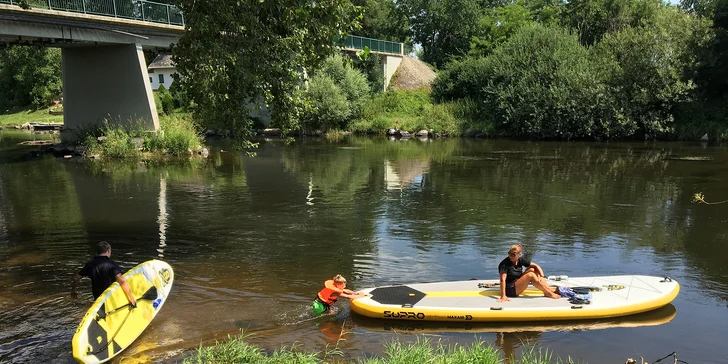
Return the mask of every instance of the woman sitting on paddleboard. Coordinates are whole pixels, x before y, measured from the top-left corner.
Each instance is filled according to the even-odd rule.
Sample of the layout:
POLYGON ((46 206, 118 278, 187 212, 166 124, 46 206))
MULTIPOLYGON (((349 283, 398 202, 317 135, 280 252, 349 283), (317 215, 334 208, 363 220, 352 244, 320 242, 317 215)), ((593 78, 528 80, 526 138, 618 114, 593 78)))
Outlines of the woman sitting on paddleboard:
POLYGON ((531 284, 542 291, 546 297, 557 299, 561 297, 547 286, 542 268, 538 265, 522 257, 523 250, 521 244, 515 244, 510 247, 508 255, 499 265, 498 269, 500 276, 501 296, 497 302, 507 302, 511 300, 507 297, 518 297, 531 284), (524 266, 528 269, 523 271, 524 266))

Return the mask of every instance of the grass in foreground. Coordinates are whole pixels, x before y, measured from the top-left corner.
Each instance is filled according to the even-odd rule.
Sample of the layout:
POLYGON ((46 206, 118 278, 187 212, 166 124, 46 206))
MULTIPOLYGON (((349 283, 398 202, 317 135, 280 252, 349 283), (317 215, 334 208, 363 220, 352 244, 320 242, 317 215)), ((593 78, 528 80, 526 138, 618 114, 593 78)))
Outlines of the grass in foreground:
MULTIPOLYGON (((414 343, 406 343, 395 341, 387 345, 384 357, 368 358, 349 361, 364 364, 410 364, 414 363, 431 364, 467 363, 490 364, 503 364, 507 361, 502 358, 499 349, 478 340, 469 346, 451 345, 445 345, 440 341, 433 343, 429 338, 421 337, 414 343)), ((268 353, 255 345, 247 343, 243 334, 236 337, 231 337, 226 341, 207 347, 201 347, 191 356, 185 359, 184 363, 190 364, 207 363, 246 363, 259 364, 296 363, 306 364, 311 363, 326 363, 343 361, 338 348, 325 354, 300 352, 295 344, 290 348, 282 348, 272 353, 268 353)), ((554 359, 547 349, 524 348, 521 358, 510 360, 514 364, 552 364, 571 363, 571 359, 565 362, 558 358, 554 359)))
POLYGON ((0 125, 21 125, 30 122, 59 123, 63 123, 63 115, 50 115, 47 108, 36 109, 34 108, 22 108, 18 109, 14 109, 6 110, 0 114, 0 125))

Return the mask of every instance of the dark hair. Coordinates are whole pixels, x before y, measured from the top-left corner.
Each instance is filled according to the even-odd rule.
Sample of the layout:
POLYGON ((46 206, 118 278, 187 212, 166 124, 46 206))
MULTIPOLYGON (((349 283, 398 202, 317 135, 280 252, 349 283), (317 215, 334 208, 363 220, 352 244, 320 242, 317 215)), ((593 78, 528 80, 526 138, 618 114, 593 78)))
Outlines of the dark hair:
POLYGON ((97 252, 98 254, 102 254, 110 250, 111 248, 111 247, 109 243, 105 241, 102 241, 97 244, 97 252))

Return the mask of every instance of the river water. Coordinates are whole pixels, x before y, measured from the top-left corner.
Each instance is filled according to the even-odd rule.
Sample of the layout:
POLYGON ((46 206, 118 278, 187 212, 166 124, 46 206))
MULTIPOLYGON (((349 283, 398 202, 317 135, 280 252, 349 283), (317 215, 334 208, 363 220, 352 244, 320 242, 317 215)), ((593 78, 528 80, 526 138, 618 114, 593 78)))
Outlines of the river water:
POLYGON ((288 146, 276 141, 263 141, 254 159, 214 143, 209 157, 166 165, 56 159, 51 156, 27 160, 24 155, 35 148, 16 144, 31 135, 5 132, 0 134, 0 362, 72 363, 70 341, 78 323, 92 301, 89 282, 84 280, 77 300, 69 297, 70 279, 92 255, 96 242, 105 239, 113 245, 112 256, 125 270, 149 259, 163 259, 175 267, 175 287, 167 304, 143 335, 120 356, 123 362, 178 362, 196 348, 244 331, 252 342, 270 350, 297 342, 307 351, 325 352, 335 346, 343 327, 345 340, 338 343, 346 360, 381 354, 391 340, 414 341, 422 335, 449 343, 467 344, 479 339, 502 348, 506 354, 519 353, 524 343, 547 348, 556 355, 593 363, 618 363, 632 357, 653 361, 672 352, 688 363, 725 363, 728 359, 724 336, 728 313, 728 203, 709 205, 691 202, 694 193, 703 192, 707 202, 728 201, 728 146, 685 143, 579 143, 478 140, 392 141, 382 138, 354 138, 336 142, 302 139, 288 146), (346 302, 337 303, 334 315, 310 320, 310 302, 325 280, 338 273, 347 277, 351 289, 398 283, 497 278, 497 265, 512 243, 523 243, 527 255, 549 273, 575 276, 634 274, 669 276, 680 282, 682 290, 672 305, 651 313, 615 320, 565 324, 475 325, 406 323, 365 319, 351 312, 346 302))

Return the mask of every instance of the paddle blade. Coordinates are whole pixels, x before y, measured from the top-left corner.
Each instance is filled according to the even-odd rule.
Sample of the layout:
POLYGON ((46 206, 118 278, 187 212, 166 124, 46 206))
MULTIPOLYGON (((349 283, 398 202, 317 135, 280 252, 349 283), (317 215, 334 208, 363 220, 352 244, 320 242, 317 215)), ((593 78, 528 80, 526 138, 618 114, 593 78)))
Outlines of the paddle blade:
POLYGON ((139 299, 150 300, 156 300, 158 295, 157 289, 155 286, 151 286, 139 299))

